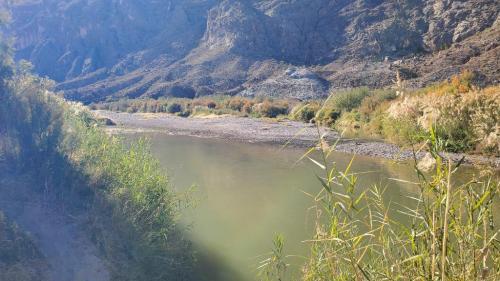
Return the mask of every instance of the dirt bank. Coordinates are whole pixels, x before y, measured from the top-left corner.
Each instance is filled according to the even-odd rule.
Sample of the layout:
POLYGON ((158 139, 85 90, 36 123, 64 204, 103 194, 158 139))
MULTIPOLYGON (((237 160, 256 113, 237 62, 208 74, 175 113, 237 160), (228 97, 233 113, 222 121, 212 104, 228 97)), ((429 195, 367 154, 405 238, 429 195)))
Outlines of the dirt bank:
MULTIPOLYGON (((217 138, 234 141, 257 143, 263 143, 279 145, 287 145, 297 147, 309 147, 315 145, 318 139, 318 133, 330 141, 336 141, 340 136, 337 132, 323 127, 319 129, 314 125, 288 120, 273 120, 246 118, 231 116, 213 116, 206 118, 195 117, 191 118, 186 118, 165 114, 135 113, 135 114, 104 111, 94 111, 97 116, 111 119, 118 125, 107 128, 112 133, 158 132, 175 135, 181 135, 212 138, 217 138)), ((401 160, 411 159, 413 155, 412 150, 402 149, 395 145, 379 141, 354 139, 347 139, 343 138, 337 146, 337 151, 346 153, 401 160)), ((500 157, 486 157, 478 155, 470 155, 454 153, 449 153, 450 157, 456 162, 465 155, 465 164, 486 164, 497 168, 500 167, 500 157)), ((417 157, 423 157, 424 153, 419 153, 417 157)))
POLYGON ((30 187, 31 181, 16 178, 0 171, 0 209, 24 231, 31 235, 37 247, 48 263, 48 268, 36 280, 65 281, 110 281, 110 275, 105 263, 99 256, 96 248, 82 228, 83 217, 75 217, 45 201, 40 194, 32 191, 30 187))

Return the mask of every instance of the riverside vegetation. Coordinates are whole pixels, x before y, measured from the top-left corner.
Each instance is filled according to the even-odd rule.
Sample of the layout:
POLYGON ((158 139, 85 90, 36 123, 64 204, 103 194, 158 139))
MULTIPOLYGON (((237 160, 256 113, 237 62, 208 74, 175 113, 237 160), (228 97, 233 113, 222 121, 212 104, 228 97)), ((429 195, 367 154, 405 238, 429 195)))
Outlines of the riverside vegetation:
MULTIPOLYGON (((86 223, 88 234, 109 263, 112 280, 186 280, 190 278, 190 269, 194 261, 189 243, 183 239, 183 234, 177 223, 179 211, 185 204, 184 196, 175 192, 163 170, 149 152, 147 141, 141 141, 126 147, 118 138, 108 136, 101 130, 89 111, 81 105, 66 102, 49 91, 54 84, 49 80, 31 75, 27 64, 13 65, 8 45, 2 42, 0 71, 0 174, 34 179, 33 190, 55 202, 62 203, 69 214, 74 209, 83 210, 90 215, 86 223)), ((23 259, 28 244, 22 242, 19 234, 16 239, 21 245, 11 247, 4 240, 0 241, 0 247, 10 247, 12 251, 2 252, 2 256, 11 252, 17 257, 6 257, 10 260, 23 259)), ((5 231, 3 217, 0 217, 0 231, 5 231)), ((3 267, 3 260, 0 260, 0 271, 3 267)))
POLYGON ((133 113, 137 112, 170 113, 185 117, 215 114, 220 115, 228 114, 246 117, 263 118, 285 118, 307 122, 315 122, 345 132, 346 136, 369 138, 381 138, 402 146, 410 146, 423 142, 430 131, 431 123, 436 125, 436 135, 445 142, 443 149, 450 152, 465 152, 496 156, 500 156, 500 128, 498 119, 500 115, 500 86, 491 86, 483 89, 473 86, 474 74, 466 71, 459 75, 454 76, 449 80, 420 90, 386 89, 371 90, 366 87, 332 93, 328 99, 313 101, 286 100, 263 98, 248 98, 236 96, 215 96, 192 99, 183 99, 177 98, 153 100, 154 99, 123 100, 89 105, 93 109, 100 109, 133 113))
MULTIPOLYGON (((335 149, 335 145, 331 146, 320 138, 317 147, 308 151, 302 158, 310 160, 318 166, 319 171, 317 177, 320 188, 319 193, 310 195, 314 203, 311 209, 315 221, 313 238, 304 242, 310 244, 310 254, 303 268, 302 281, 346 280, 497 280, 500 276, 500 241, 497 215, 500 184, 497 172, 484 168, 478 174, 461 181, 457 179, 460 163, 453 163, 441 153, 447 143, 437 137, 436 131, 432 126, 426 143, 432 156, 425 163, 415 161, 415 171, 418 180, 390 179, 414 186, 418 193, 409 197, 414 203, 406 206, 384 200, 384 191, 392 186, 374 185, 364 188, 357 184, 358 174, 351 172, 352 161, 344 170, 328 157, 335 149)), ((274 241, 274 249, 268 258, 262 261, 260 268, 260 280, 292 280, 287 274, 287 256, 285 252, 285 238, 279 234, 274 241)))

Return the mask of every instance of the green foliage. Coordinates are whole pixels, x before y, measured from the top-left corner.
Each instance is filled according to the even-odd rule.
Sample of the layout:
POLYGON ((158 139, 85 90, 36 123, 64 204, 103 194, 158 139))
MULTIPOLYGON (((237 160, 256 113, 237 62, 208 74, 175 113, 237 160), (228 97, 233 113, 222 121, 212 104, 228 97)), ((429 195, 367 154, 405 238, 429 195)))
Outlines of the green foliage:
POLYGON ((339 112, 349 112, 356 108, 360 106, 362 102, 366 97, 370 95, 370 91, 366 86, 361 88, 357 88, 347 91, 340 92, 331 94, 330 101, 325 105, 339 112))
POLYGON ((177 103, 172 103, 167 106, 167 112, 170 113, 177 113, 182 112, 182 105, 177 103))
POLYGON ((414 120, 407 118, 395 118, 385 117, 382 122, 382 135, 391 142, 396 143, 402 145, 412 145, 417 144, 425 140, 427 134, 414 120))
MULTIPOLYGON (((460 177, 460 165, 440 156, 445 143, 432 128, 427 138, 429 155, 420 162, 415 160, 416 180, 392 179, 415 187, 415 194, 410 197, 413 203, 402 205, 392 203, 384 198, 384 191, 393 186, 359 186, 357 173, 352 172, 353 160, 342 170, 330 157, 335 149, 320 139, 317 145, 320 155, 314 155, 310 149, 301 159, 307 158, 317 165, 319 191, 314 197, 313 213, 315 217, 315 234, 310 241, 311 252, 303 272, 302 281, 350 280, 497 280, 500 275, 500 244, 497 213, 500 184, 493 171, 484 170, 477 176, 460 177)), ((282 280, 276 275, 267 275, 277 280, 282 280)))
POLYGON ((36 171, 34 177, 50 186, 50 195, 61 200, 70 200, 71 206, 79 202, 93 214, 89 229, 97 245, 112 262, 117 280, 185 280, 193 260, 188 244, 183 240, 182 233, 177 225, 178 213, 184 202, 174 191, 158 162, 149 152, 149 145, 144 140, 126 147, 118 138, 108 136, 99 128, 98 123, 83 105, 66 102, 48 91, 53 84, 49 81, 20 72, 9 84, 5 102, 0 105, 0 153, 11 166, 15 166, 24 171, 36 171))
POLYGON ((284 236, 279 234, 274 237, 273 243, 273 249, 269 257, 264 260, 260 262, 259 271, 259 281, 274 281, 272 280, 282 281, 286 280, 286 271, 288 266, 285 262, 284 248, 285 242, 284 236))
POLYGON ((315 103, 311 102, 313 103, 301 104, 300 104, 295 107, 294 108, 291 113, 291 119, 301 121, 305 122, 309 122, 315 118, 317 113, 320 108, 319 103, 315 103))
POLYGON ((363 99, 358 109, 358 110, 362 116, 366 121, 370 121, 370 119, 373 114, 381 104, 394 100, 397 96, 395 90, 374 90, 370 95, 363 99))

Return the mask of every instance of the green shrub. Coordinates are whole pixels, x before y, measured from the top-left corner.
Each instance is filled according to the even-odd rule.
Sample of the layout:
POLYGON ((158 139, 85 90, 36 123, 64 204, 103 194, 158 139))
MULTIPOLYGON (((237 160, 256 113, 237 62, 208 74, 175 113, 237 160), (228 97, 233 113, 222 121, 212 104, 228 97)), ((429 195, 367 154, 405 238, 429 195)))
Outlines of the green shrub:
POLYGON ((320 109, 319 104, 315 103, 308 103, 306 104, 300 104, 296 106, 292 110, 291 115, 292 119, 305 122, 309 122, 314 119, 319 109, 320 109))
POLYGON ((217 105, 214 101, 210 101, 207 103, 207 107, 210 109, 214 109, 218 106, 217 105))
POLYGON ((30 172, 29 176, 44 184, 42 188, 50 185, 50 191, 45 195, 61 200, 65 205, 75 207, 80 203, 83 209, 90 214, 89 227, 89 234, 111 264, 112 273, 116 280, 186 280, 194 261, 188 243, 184 241, 177 222, 179 209, 184 205, 182 198, 174 192, 164 171, 149 151, 149 145, 144 141, 129 145, 125 145, 116 137, 109 136, 101 130, 97 122, 83 105, 66 102, 54 94, 46 92, 51 83, 41 78, 28 75, 18 76, 11 80, 0 105, 0 155, 8 161, 11 168, 19 172, 30 172))
POLYGON ((397 144, 404 145, 409 145, 416 144, 424 140, 427 134, 413 119, 405 118, 400 118, 396 119, 389 117, 385 117, 382 123, 382 135, 387 139, 397 144))
POLYGON ((168 113, 175 114, 173 113, 178 113, 183 111, 183 108, 181 104, 177 103, 172 103, 168 105, 166 109, 168 113))
POLYGON ((327 126, 332 126, 341 116, 341 112, 338 111, 332 108, 324 107, 317 112, 317 122, 318 120, 320 124, 327 126))
POLYGON ((360 105, 358 110, 366 121, 369 121, 372 113, 383 103, 396 99, 397 96, 395 90, 375 90, 368 96, 363 99, 360 105))
POLYGON ((337 93, 333 93, 331 99, 330 103, 325 105, 332 108, 340 112, 348 112, 359 107, 362 103, 363 99, 370 95, 369 89, 365 87, 360 88, 356 88, 348 91, 339 92, 337 93))

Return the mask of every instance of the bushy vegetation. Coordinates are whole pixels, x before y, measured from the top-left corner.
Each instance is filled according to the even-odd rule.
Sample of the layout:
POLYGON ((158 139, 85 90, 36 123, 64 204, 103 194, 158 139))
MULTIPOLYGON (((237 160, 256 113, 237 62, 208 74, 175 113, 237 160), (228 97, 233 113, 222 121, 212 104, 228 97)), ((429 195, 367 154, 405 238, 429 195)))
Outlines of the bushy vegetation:
POLYGON ((317 102, 310 102, 308 103, 300 103, 295 106, 290 114, 291 118, 295 120, 306 122, 310 122, 315 119, 316 116, 321 107, 319 103, 317 102))
POLYGON ((326 101, 308 101, 302 102, 289 100, 219 96, 196 99, 128 100, 92 105, 92 109, 104 109, 116 111, 139 112, 167 112, 186 117, 190 116, 214 114, 219 115, 228 114, 240 116, 262 117, 271 118, 282 117, 305 122, 314 122, 345 132, 347 136, 371 138, 382 138, 402 146, 406 146, 421 143, 432 125, 437 125, 436 134, 445 141, 445 150, 452 152, 471 152, 500 156, 500 128, 498 119, 500 115, 500 87, 495 85, 482 90, 473 86, 473 74, 466 71, 460 75, 454 76, 448 81, 415 91, 406 91, 390 89, 381 89, 371 90, 364 87, 332 93, 326 101), (406 94, 397 96, 397 92, 406 94))
POLYGON ((169 113, 177 113, 182 112, 182 105, 178 103, 172 103, 167 106, 166 111, 169 113))
POLYGON ((470 152, 500 156, 500 133, 499 129, 500 103, 500 87, 496 86, 480 89, 473 86, 472 81, 473 77, 472 73, 467 71, 446 81, 417 91, 408 91, 403 95, 397 96, 395 90, 379 90, 357 89, 340 93, 333 93, 316 114, 315 120, 322 124, 330 126, 351 136, 374 138, 382 138, 402 146, 414 145, 423 142, 434 125, 437 136, 445 142, 444 150, 451 152, 470 152))
MULTIPOLYGON (((380 134, 392 140, 400 130, 408 132, 406 137, 396 142, 401 143, 414 143, 422 140, 422 132, 428 133, 433 126, 437 128, 436 133, 445 143, 444 147, 446 151, 459 152, 467 151, 500 156, 500 133, 499 129, 500 103, 500 87, 496 86, 480 89, 473 87, 470 81, 472 76, 471 72, 466 72, 461 75, 455 76, 449 81, 407 95, 391 103, 384 113, 384 121, 380 129, 380 134), (392 129, 394 123, 403 127, 396 132, 392 129)), ((368 121, 367 126, 373 125, 368 121)))
POLYGON ((19 67, 14 77, 6 79, 7 83, 1 90, 0 117, 0 161, 15 172, 28 174, 42 183, 38 189, 73 208, 83 208, 92 214, 88 227, 92 239, 111 263, 114 280, 187 280, 193 260, 187 241, 183 240, 182 233, 177 224, 178 211, 185 203, 174 191, 159 164, 150 154, 147 143, 143 141, 128 147, 117 138, 106 135, 88 110, 81 105, 68 103, 50 92, 52 84, 49 80, 34 76, 25 71, 27 67, 19 67))
POLYGON ((185 117, 191 116, 216 115, 229 115, 258 117, 275 118, 279 116, 287 115, 295 103, 290 101, 276 99, 248 98, 236 96, 232 97, 228 96, 215 96, 211 97, 205 97, 194 99, 175 98, 154 100, 153 99, 145 100, 122 100, 111 102, 95 104, 90 105, 90 109, 107 110, 134 113, 138 112, 145 113, 170 113, 185 117))
MULTIPOLYGON (((317 155, 311 150, 301 158, 310 160, 318 166, 318 193, 311 195, 314 205, 311 209, 315 219, 314 236, 308 241, 311 251, 303 270, 302 281, 350 280, 497 280, 500 276, 500 232, 497 225, 500 185, 498 174, 487 169, 482 170, 477 176, 460 177, 460 163, 454 163, 441 155, 445 142, 438 137, 432 128, 427 143, 430 154, 420 162, 415 161, 416 180, 390 179, 388 185, 359 186, 357 173, 352 172, 352 162, 344 169, 336 165, 330 154, 336 149, 320 139, 317 146, 317 155), (412 203, 401 205, 389 202, 384 195, 385 189, 393 188, 390 182, 401 182, 414 187, 415 194, 408 198, 412 203)), ((286 280, 287 257, 283 252, 283 237, 277 237, 274 250, 268 259, 264 260, 261 269, 261 280, 286 280)))

